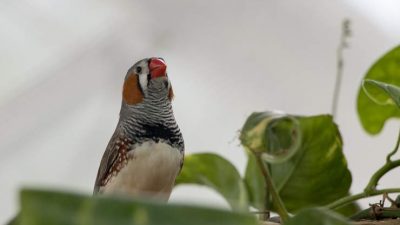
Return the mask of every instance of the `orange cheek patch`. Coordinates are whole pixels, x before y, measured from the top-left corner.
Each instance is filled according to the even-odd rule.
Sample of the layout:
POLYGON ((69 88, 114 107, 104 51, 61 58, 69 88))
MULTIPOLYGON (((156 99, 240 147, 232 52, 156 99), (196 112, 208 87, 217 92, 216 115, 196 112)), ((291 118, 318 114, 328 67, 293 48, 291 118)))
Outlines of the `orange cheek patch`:
POLYGON ((174 94, 172 88, 173 87, 170 87, 168 95, 168 98, 171 102, 174 97, 174 94))
POLYGON ((132 74, 133 75, 130 75, 124 83, 123 90, 123 98, 126 103, 130 105, 136 104, 142 102, 144 97, 143 94, 139 88, 138 78, 136 75, 132 74))

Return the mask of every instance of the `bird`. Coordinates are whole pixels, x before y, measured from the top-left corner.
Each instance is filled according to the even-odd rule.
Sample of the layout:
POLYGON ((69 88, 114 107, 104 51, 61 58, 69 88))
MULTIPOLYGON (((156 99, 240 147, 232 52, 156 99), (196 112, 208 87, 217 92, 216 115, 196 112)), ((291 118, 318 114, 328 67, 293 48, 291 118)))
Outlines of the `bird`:
POLYGON ((162 201, 168 201, 176 178, 182 169, 184 158, 184 140, 175 119, 171 103, 174 97, 174 93, 167 72, 167 67, 163 58, 157 57, 149 57, 136 62, 128 71, 125 77, 122 92, 122 100, 118 123, 102 157, 95 182, 93 195, 101 194, 124 195, 135 197, 156 199, 162 201))

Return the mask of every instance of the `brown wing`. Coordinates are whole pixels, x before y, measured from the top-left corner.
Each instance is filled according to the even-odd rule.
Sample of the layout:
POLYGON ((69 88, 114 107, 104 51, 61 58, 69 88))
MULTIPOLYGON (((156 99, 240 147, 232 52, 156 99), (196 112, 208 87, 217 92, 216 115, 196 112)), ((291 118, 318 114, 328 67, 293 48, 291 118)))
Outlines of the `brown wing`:
POLYGON ((129 150, 132 143, 131 139, 124 137, 121 133, 116 131, 109 142, 105 151, 103 155, 97 175, 94 188, 93 195, 99 192, 101 186, 104 186, 112 177, 115 174, 120 170, 127 161, 127 153, 129 150))

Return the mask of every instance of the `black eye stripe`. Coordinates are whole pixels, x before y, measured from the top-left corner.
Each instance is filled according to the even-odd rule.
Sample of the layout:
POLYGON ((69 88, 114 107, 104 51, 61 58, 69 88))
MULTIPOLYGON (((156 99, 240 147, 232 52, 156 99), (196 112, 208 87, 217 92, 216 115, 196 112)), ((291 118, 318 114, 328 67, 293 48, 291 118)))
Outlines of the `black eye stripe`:
POLYGON ((149 86, 150 85, 151 75, 152 74, 148 74, 147 77, 147 86, 149 86))

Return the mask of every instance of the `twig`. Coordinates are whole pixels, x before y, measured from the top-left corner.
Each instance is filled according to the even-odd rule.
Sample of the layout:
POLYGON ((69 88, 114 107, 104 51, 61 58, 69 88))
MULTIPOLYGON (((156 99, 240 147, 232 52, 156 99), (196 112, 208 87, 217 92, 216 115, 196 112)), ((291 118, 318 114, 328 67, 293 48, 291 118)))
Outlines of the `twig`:
POLYGON ((269 170, 265 165, 261 158, 261 154, 260 153, 256 153, 253 151, 254 154, 258 165, 265 179, 266 184, 273 199, 273 202, 276 208, 277 213, 279 214, 283 222, 287 221, 288 218, 289 220, 289 215, 280 197, 272 180, 272 178, 269 172, 269 170))
POLYGON ((400 166, 400 160, 395 160, 397 161, 390 161, 388 162, 377 171, 374 173, 369 182, 364 190, 364 192, 368 193, 373 191, 376 190, 376 186, 377 186, 380 179, 389 171, 396 167, 400 166))
POLYGON ((350 217, 350 219, 354 221, 365 220, 375 220, 379 219, 396 218, 400 218, 400 209, 398 208, 386 207, 385 208, 383 204, 374 204, 370 205, 370 208, 358 212, 350 217))
POLYGON ((342 77, 343 73, 344 62, 343 57, 343 53, 344 49, 348 48, 349 46, 347 42, 347 38, 351 36, 350 24, 350 20, 349 19, 345 19, 342 24, 342 31, 341 33, 340 42, 336 52, 337 60, 337 68, 336 79, 334 89, 333 99, 332 103, 332 107, 331 112, 334 119, 338 111, 337 110, 338 102, 340 90, 342 77))
MULTIPOLYGON (((264 210, 263 219, 262 217, 263 221, 264 221, 268 220, 270 217, 270 211, 272 207, 271 206, 270 198, 271 196, 268 186, 266 186, 265 195, 264 209, 263 212, 264 210)), ((270 171, 270 169, 269 165, 265 165, 268 167, 268 171, 270 171)))
POLYGON ((377 186, 380 179, 389 171, 396 167, 400 166, 400 160, 398 160, 392 161, 391 158, 397 151, 399 147, 400 143, 400 131, 399 134, 394 150, 387 155, 386 159, 386 163, 379 169, 374 173, 366 187, 365 186, 364 192, 368 193, 376 189, 377 186))
POLYGON ((373 174, 370 180, 362 193, 345 197, 338 200, 326 206, 329 208, 334 209, 352 202, 363 198, 377 195, 386 193, 400 193, 400 188, 396 188, 388 189, 377 190, 376 188, 380 179, 389 171, 395 168, 400 166, 400 160, 396 160, 392 161, 391 157, 397 152, 400 145, 400 131, 394 150, 387 155, 385 164, 373 174))
POLYGON ((397 137, 397 142, 392 152, 389 153, 386 158, 387 163, 391 161, 391 157, 396 153, 399 148, 400 142, 400 132, 399 130, 398 139, 397 137))

